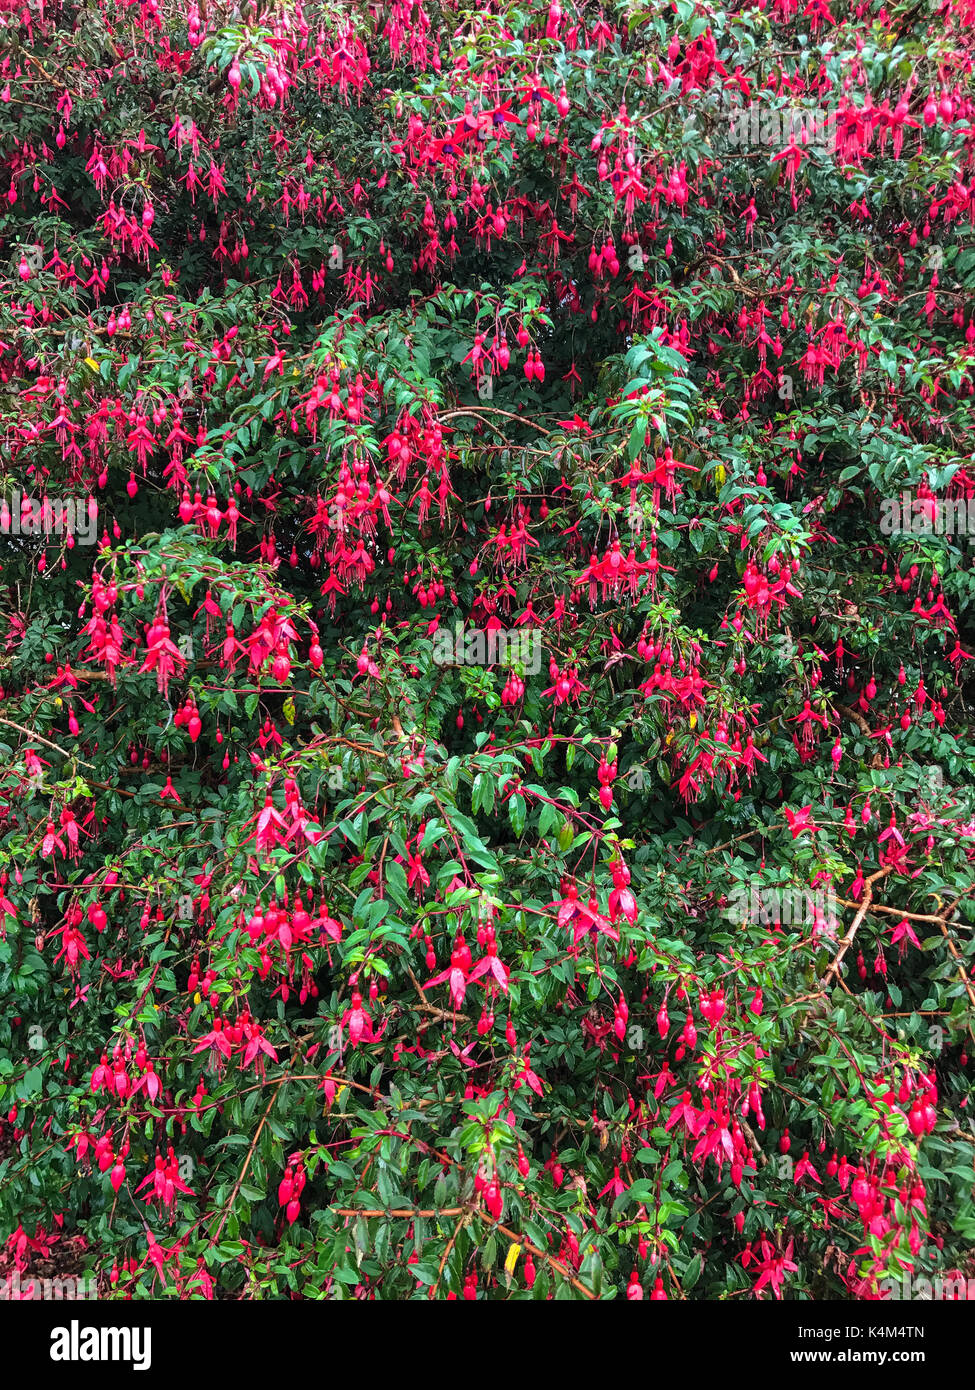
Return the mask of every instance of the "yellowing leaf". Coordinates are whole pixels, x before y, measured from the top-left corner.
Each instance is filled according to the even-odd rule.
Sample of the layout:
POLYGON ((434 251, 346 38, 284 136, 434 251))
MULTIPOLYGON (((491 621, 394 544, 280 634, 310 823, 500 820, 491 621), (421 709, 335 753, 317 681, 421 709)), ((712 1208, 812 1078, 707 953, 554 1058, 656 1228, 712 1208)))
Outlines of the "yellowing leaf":
POLYGON ((283 707, 283 713, 289 725, 294 725, 295 721, 295 703, 293 697, 288 697, 285 701, 283 707))
POLYGON ((93 371, 97 372, 99 369, 98 363, 91 357, 86 357, 84 360, 86 365, 88 365, 93 371))
POLYGON ((520 1252, 521 1248, 520 1244, 512 1243, 509 1247, 505 1261, 504 1268, 506 1273, 509 1277, 513 1274, 520 1252))
POLYGON ((344 1084, 337 1087, 333 1101, 331 1103, 326 1100, 323 1110, 323 1116, 328 1114, 332 1104, 341 1106, 343 1096, 348 1092, 348 1087, 344 1084))

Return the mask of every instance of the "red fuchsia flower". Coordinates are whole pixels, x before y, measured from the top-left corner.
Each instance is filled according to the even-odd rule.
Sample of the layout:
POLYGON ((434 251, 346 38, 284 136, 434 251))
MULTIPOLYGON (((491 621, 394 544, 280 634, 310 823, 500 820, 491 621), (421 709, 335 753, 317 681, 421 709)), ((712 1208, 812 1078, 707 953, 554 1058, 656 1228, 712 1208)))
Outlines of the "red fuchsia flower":
POLYGON ((154 671, 156 673, 158 690, 162 695, 167 696, 170 678, 174 675, 181 675, 186 665, 186 659, 170 639, 170 629, 164 616, 158 616, 146 630, 147 654, 139 673, 154 671))
POLYGON ((213 1301, 216 1287, 215 1282, 206 1269, 201 1258, 197 1269, 187 1282, 187 1289, 192 1290, 195 1286, 199 1288, 206 1300, 213 1301))
MULTIPOLYGON (((68 856, 72 858, 80 857, 80 834, 81 830, 70 808, 64 807, 60 816, 60 824, 66 836, 68 847, 68 856)), ((93 813, 89 813, 82 824, 88 824, 93 818, 93 813)))
POLYGON ((274 1048, 263 1035, 260 1025, 252 1020, 248 1020, 244 1029, 247 1042, 244 1054, 244 1065, 248 1066, 262 1054, 267 1055, 273 1062, 277 1062, 277 1054, 274 1048))
MULTIPOLYGON (((544 1094, 541 1080, 531 1067, 529 1058, 530 1043, 525 1048, 523 1057, 520 1061, 520 1069, 515 1076, 513 1087, 516 1091, 524 1084, 528 1085, 532 1091, 540 1097, 544 1094)), ((560 1177, 556 1187, 562 1181, 560 1177)))
POLYGON ((104 1087, 110 1094, 114 1093, 114 1075, 111 1068, 108 1064, 107 1054, 102 1052, 100 1062, 95 1068, 91 1077, 90 1090, 94 1094, 104 1087))
POLYGON ((416 889, 418 897, 422 896, 422 890, 430 885, 430 876, 423 864, 419 853, 414 854, 408 853, 407 858, 408 865, 407 876, 407 883, 410 888, 416 889))
POLYGON ((636 922, 638 914, 638 907, 635 897, 628 887, 611 890, 609 898, 609 912, 610 922, 615 925, 621 914, 630 926, 636 922))
POLYGON ((214 1021, 212 1030, 205 1035, 193 1049, 195 1054, 209 1049, 211 1053, 211 1062, 219 1067, 222 1059, 229 1060, 232 1055, 232 1044, 225 1030, 223 1020, 218 1017, 214 1021))
POLYGON ((450 994, 455 1009, 462 1009, 465 998, 467 984, 470 978, 472 957, 463 935, 458 934, 451 956, 451 962, 449 968, 429 981, 426 988, 430 988, 449 979, 450 994))
POLYGON ((75 926, 66 926, 57 930, 62 931, 62 948, 55 958, 55 962, 64 956, 69 973, 74 974, 79 970, 81 959, 90 960, 90 954, 84 937, 81 931, 75 926))
POLYGON ((621 990, 620 992, 619 999, 615 1007, 614 1014, 614 1021, 613 1030, 618 1040, 622 1042, 626 1035, 626 1028, 628 1016, 628 1006, 621 990))
POLYGON ((701 1162, 713 1153, 720 1171, 725 1158, 734 1161, 736 1155, 736 1148, 743 1142, 740 1128, 736 1125, 734 1132, 729 1126, 729 1117, 725 1109, 711 1109, 709 1097, 705 1097, 705 1109, 701 1114, 704 1130, 693 1152, 692 1157, 694 1162, 701 1162))
POLYGON ((190 1196, 196 1196, 191 1190, 179 1177, 178 1164, 172 1147, 170 1146, 167 1159, 157 1154, 153 1170, 136 1189, 137 1194, 147 1187, 151 1188, 142 1200, 148 1202, 158 1201, 162 1207, 171 1207, 178 1191, 190 1196))
POLYGON ((605 935, 615 942, 620 940, 619 933, 606 916, 600 913, 595 895, 588 900, 588 905, 580 905, 573 931, 573 946, 577 945, 582 938, 588 936, 595 940, 601 935, 605 935))
POLYGON ((784 817, 790 829, 794 840, 806 830, 814 831, 818 829, 811 819, 812 806, 809 804, 801 808, 798 812, 794 812, 787 808, 783 810, 784 817))
POLYGON ((821 1183, 821 1180, 809 1158, 808 1151, 804 1151, 803 1155, 800 1161, 796 1166, 794 1174, 794 1181, 796 1185, 800 1184, 805 1177, 817 1183, 821 1183))
POLYGON ((553 696, 556 707, 571 699, 578 700, 580 694, 590 689, 578 680, 577 670, 571 668, 561 671, 556 667, 550 674, 555 684, 541 692, 544 698, 553 696))
POLYGON ((748 1246, 741 1257, 743 1268, 754 1267, 759 1276, 752 1291, 757 1295, 767 1285, 771 1285, 775 1299, 781 1299, 781 1291, 786 1273, 796 1271, 798 1267, 792 1259, 793 1249, 793 1240, 789 1242, 784 1254, 779 1255, 764 1236, 759 1243, 757 1255, 752 1246, 748 1246))
POLYGON ((165 1286, 166 1282, 164 1268, 166 1263, 180 1248, 179 1243, 168 1249, 159 1245, 151 1231, 147 1231, 147 1260, 154 1268, 165 1286))
POLYGON ((262 810, 255 816, 245 823, 245 827, 256 824, 256 829, 245 842, 254 839, 259 850, 271 849, 287 841, 289 834, 288 828, 282 816, 273 805, 271 793, 267 792, 262 810))
POLYGON ((794 722, 802 725, 802 742, 805 747, 812 747, 815 741, 812 725, 818 723, 825 729, 827 723, 825 715, 817 712, 812 709, 810 700, 806 699, 801 714, 794 717, 788 722, 794 722))
POLYGON ((327 940, 337 943, 341 940, 342 932, 342 924, 331 917, 323 905, 319 906, 319 916, 316 920, 316 925, 320 935, 321 944, 325 945, 327 940))
POLYGON ((314 844, 322 839, 324 833, 319 822, 307 813, 301 803, 296 784, 289 778, 285 783, 286 801, 286 813, 290 813, 291 824, 285 836, 286 842, 299 837, 307 843, 314 844))
POLYGON ((703 1112, 699 1112, 693 1105, 690 1091, 685 1091, 673 1106, 664 1127, 668 1131, 678 1125, 683 1125, 692 1137, 696 1137, 704 1127, 706 1120, 703 1112))
POLYGON ((600 934, 607 935, 611 940, 620 941, 620 935, 608 918, 599 912, 597 900, 592 896, 587 904, 583 904, 578 901, 578 890, 574 884, 570 884, 566 891, 566 896, 559 905, 557 917, 559 927, 573 925, 573 947, 577 946, 580 940, 588 935, 595 939, 600 934))
POLYGON ((701 1015, 710 1025, 715 1026, 720 1022, 726 1010, 725 989, 719 987, 710 993, 702 993, 699 1002, 699 1007, 701 1015))
POLYGON ((136 1064, 144 1068, 143 1075, 138 1078, 134 1084, 132 1090, 133 1095, 144 1088, 151 1103, 155 1102, 162 1090, 162 1085, 159 1077, 155 1072, 153 1062, 145 1059, 144 1054, 144 1049, 139 1049, 142 1053, 142 1061, 139 1054, 136 1055, 136 1064))
POLYGON ((31 748, 24 749, 24 760, 27 773, 30 778, 39 778, 43 776, 43 770, 51 765, 47 761, 39 758, 35 750, 31 748))
POLYGON ((362 1006, 362 996, 358 990, 354 990, 351 996, 350 1007, 343 1015, 340 1026, 347 1026, 350 1045, 355 1046, 362 1040, 372 1042, 377 1040, 374 1032, 372 1018, 362 1006))
MULTIPOLYGON (((508 988, 509 971, 502 961, 497 958, 497 944, 493 939, 488 942, 486 955, 473 967, 468 978, 472 982, 481 978, 487 974, 499 985, 503 992, 507 994, 508 988)), ((490 981, 485 981, 485 986, 490 988, 490 981)))
POLYGON ((621 914, 630 925, 635 922, 638 914, 638 907, 634 896, 628 886, 630 882, 630 871, 621 858, 614 858, 610 865, 614 886, 609 898, 609 914, 611 923, 615 925, 621 914))
POLYGON ((43 838, 41 848, 41 858, 47 858, 52 856, 56 847, 63 857, 66 853, 64 841, 57 836, 54 822, 50 819, 47 823, 46 833, 43 838))
POLYGON ((503 1195, 499 1184, 496 1178, 491 1178, 483 1189, 483 1198, 486 1209, 495 1221, 500 1220, 503 1213, 503 1195))
POLYGON ((904 918, 892 928, 891 937, 891 944, 900 944, 899 958, 903 960, 906 948, 906 943, 910 942, 916 949, 921 950, 920 943, 908 920, 904 918))
POLYGON ((627 1190, 627 1186, 620 1177, 619 1166, 614 1166, 613 1176, 598 1195, 600 1199, 609 1193, 614 1201, 627 1190))

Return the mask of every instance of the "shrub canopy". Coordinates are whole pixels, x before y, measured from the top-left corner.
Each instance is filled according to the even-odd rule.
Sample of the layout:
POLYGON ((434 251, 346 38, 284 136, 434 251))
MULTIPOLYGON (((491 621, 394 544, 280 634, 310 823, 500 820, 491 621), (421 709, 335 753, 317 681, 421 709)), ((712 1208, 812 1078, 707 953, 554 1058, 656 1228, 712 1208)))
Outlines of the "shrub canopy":
POLYGON ((962 1270, 973 1237, 969 1054, 973 1023, 972 572, 963 525, 975 492, 971 438, 975 197, 971 4, 765 3, 730 10, 703 3, 318 3, 2 0, 0 75, 0 582, 0 866, 0 1228, 7 1270, 77 1269, 133 1297, 530 1298, 872 1297, 884 1278, 962 1270))

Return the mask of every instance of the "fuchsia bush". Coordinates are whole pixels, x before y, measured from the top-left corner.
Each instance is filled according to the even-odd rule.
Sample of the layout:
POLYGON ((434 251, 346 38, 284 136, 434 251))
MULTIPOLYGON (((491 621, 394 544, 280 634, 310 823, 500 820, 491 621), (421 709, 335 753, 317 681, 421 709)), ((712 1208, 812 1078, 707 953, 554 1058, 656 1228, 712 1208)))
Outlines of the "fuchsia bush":
POLYGON ((973 565, 961 522, 975 493, 972 434, 975 331, 973 4, 706 3, 345 3, 2 0, 0 60, 0 740, 0 1272, 71 1268, 115 1298, 662 1299, 875 1298, 888 1277, 974 1272, 969 1047, 973 1024, 973 565))

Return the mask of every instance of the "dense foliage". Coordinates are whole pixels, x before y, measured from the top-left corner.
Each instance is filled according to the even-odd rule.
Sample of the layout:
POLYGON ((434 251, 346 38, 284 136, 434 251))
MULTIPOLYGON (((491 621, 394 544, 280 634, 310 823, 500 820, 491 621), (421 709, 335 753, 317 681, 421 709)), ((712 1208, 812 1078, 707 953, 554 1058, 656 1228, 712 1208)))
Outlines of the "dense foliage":
POLYGON ((972 566, 965 536, 928 524, 941 502, 973 499, 975 4, 767 0, 730 10, 688 0, 342 3, 1 0, 0 181, 0 682, 0 1228, 7 1270, 77 1269, 109 1296, 207 1298, 837 1298, 876 1295, 885 1276, 965 1270, 974 1232, 969 1049, 973 1025, 972 566))

